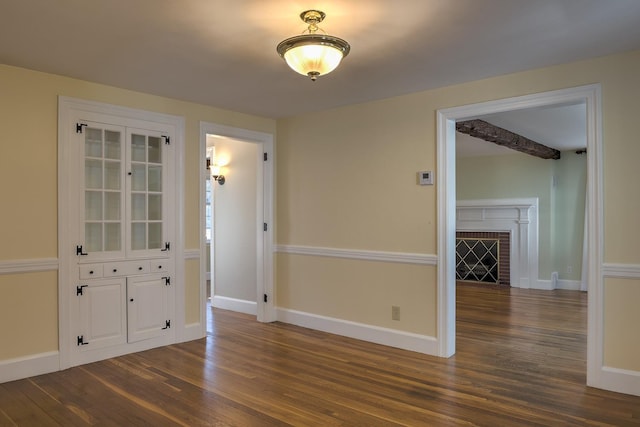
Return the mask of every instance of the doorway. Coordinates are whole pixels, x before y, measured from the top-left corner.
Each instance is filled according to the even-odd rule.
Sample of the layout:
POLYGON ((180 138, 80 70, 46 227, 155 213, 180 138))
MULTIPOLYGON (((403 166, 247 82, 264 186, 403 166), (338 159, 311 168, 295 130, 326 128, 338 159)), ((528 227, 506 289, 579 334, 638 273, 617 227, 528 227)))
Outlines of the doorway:
POLYGON ((210 123, 200 122, 200 154, 202 169, 200 184, 201 217, 200 224, 200 322, 205 336, 206 329, 208 290, 211 297, 212 306, 256 315, 258 321, 267 322, 275 320, 273 275, 273 135, 210 123), (210 236, 211 254, 210 258, 207 249, 207 213, 206 208, 207 180, 211 190, 211 212, 212 218, 210 236), (210 178, 213 165, 220 167, 219 177, 224 176, 224 180, 210 178), (215 147, 215 154, 207 166, 207 147, 215 147), (211 291, 207 289, 209 283, 213 284, 211 291), (224 267, 216 269, 216 263, 224 267), (243 268, 249 264, 252 268, 243 268), (207 264, 211 263, 210 272, 207 264))
POLYGON ((455 321, 456 287, 455 262, 456 197, 455 120, 463 120, 482 115, 521 109, 584 102, 587 107, 587 213, 586 240, 588 244, 587 256, 588 318, 587 345, 587 384, 594 385, 602 365, 602 354, 596 350, 602 348, 602 306, 603 302, 601 269, 602 263, 602 248, 601 233, 597 232, 602 229, 602 165, 600 91, 600 85, 590 85, 569 89, 549 92, 440 110, 437 113, 438 185, 438 209, 439 221, 438 250, 441 268, 438 269, 438 342, 440 355, 446 357, 452 356, 455 352, 455 321))

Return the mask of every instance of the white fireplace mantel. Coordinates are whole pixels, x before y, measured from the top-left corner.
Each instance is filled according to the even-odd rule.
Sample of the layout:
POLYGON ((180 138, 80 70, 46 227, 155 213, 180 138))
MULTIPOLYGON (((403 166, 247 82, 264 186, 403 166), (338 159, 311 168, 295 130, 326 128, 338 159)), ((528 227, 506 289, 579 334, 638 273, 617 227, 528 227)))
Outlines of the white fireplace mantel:
POLYGON ((538 198, 525 198, 521 199, 495 199, 473 200, 458 200, 456 212, 456 231, 485 232, 489 231, 510 233, 510 281, 512 287, 529 288, 538 288, 538 198))

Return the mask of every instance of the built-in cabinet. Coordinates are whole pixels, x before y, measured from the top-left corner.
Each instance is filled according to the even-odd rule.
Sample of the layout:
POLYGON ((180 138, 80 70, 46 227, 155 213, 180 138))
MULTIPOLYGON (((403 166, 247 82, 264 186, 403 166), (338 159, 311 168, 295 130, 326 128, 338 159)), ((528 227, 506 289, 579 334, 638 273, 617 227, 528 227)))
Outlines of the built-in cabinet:
POLYGON ((175 127, 168 124, 100 113, 76 111, 65 125, 73 128, 65 142, 72 159, 67 159, 66 181, 72 188, 68 190, 67 231, 73 246, 66 255, 67 274, 61 275, 67 283, 61 284, 68 289, 70 366, 174 342, 175 310, 175 257, 172 248, 176 226, 175 212, 172 208, 176 197, 174 162, 175 127))

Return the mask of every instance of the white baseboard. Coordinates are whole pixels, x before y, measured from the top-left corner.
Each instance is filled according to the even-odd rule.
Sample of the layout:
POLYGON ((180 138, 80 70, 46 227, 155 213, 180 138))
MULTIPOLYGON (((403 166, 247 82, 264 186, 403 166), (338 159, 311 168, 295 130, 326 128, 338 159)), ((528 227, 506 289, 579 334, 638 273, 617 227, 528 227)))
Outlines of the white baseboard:
POLYGON ((569 290, 573 290, 580 291, 582 288, 582 283, 581 281, 571 280, 565 280, 559 279, 557 282, 556 289, 569 290))
POLYGON ((280 321, 312 329, 361 340, 431 355, 438 356, 438 342, 436 338, 392 329, 379 327, 333 318, 292 310, 279 308, 277 312, 277 319, 280 321))
POLYGON ((611 391, 633 395, 640 396, 640 372, 607 367, 602 367, 598 384, 587 384, 591 386, 611 391))
POLYGON ((554 288, 554 282, 551 280, 539 280, 536 282, 531 287, 530 285, 530 289, 545 290, 553 290, 554 288))
POLYGON ((60 370, 59 351, 52 351, 43 353, 31 355, 24 357, 0 361, 0 383, 7 382, 30 377, 48 373, 55 372, 60 370))
POLYGON ((218 296, 214 296, 212 299, 212 306, 216 308, 224 309, 243 313, 251 315, 257 316, 257 303, 252 301, 243 300, 226 297, 218 296))
POLYGON ((581 281, 558 279, 557 273, 553 273, 551 280, 538 280, 534 286, 531 286, 531 289, 546 290, 552 290, 556 289, 567 290, 574 290, 579 291, 582 289, 582 285, 581 281))

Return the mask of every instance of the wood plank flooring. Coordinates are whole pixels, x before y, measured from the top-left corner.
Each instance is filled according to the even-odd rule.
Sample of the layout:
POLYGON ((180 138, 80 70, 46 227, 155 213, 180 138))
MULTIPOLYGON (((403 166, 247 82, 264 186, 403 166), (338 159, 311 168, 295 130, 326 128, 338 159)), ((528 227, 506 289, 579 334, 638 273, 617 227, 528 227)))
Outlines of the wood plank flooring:
POLYGON ((259 324, 250 316, 213 309, 208 338, 94 363, 54 373, 0 385, 0 426, 323 426, 640 426, 640 398, 586 387, 586 294, 573 291, 543 291, 458 285, 457 355, 447 360, 327 334, 281 323, 259 324))

